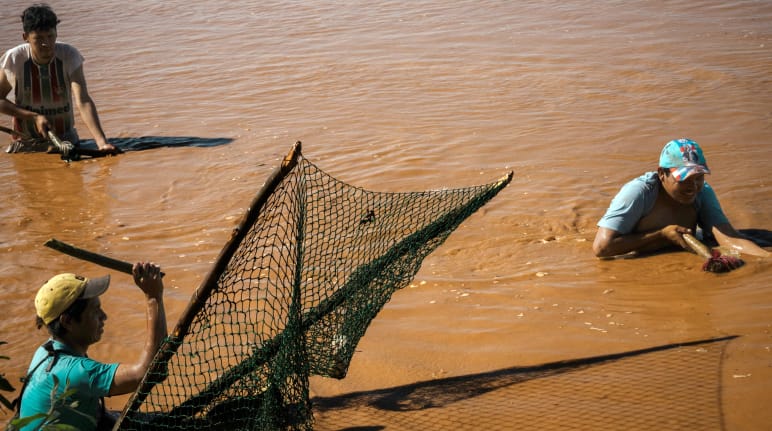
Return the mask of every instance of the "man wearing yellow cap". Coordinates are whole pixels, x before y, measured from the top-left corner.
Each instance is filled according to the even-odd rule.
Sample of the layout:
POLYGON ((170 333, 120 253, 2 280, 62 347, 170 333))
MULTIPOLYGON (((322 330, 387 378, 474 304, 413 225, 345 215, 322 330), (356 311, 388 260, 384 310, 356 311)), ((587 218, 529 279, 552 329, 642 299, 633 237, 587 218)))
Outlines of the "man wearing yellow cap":
MULTIPOLYGON (((39 289, 35 299, 38 327, 45 326, 52 338, 36 351, 30 364, 20 398, 20 417, 27 417, 47 413, 51 406, 51 394, 55 387, 57 395, 62 393, 66 387, 75 391, 66 404, 77 401, 76 411, 66 408, 58 408, 57 423, 71 426, 79 430, 109 429, 110 418, 105 412, 102 397, 130 393, 137 388, 167 332, 163 298, 163 285, 159 266, 152 263, 138 262, 132 267, 134 283, 143 291, 146 300, 149 334, 143 350, 136 362, 130 364, 118 363, 101 363, 86 356, 89 346, 100 341, 107 316, 101 308, 100 296, 108 289, 110 277, 89 278, 67 273, 54 276, 39 289)), ((39 419, 27 425, 23 430, 40 429, 43 419, 39 419)))
POLYGON ((605 214, 598 223, 598 230, 592 248, 597 257, 610 257, 635 252, 650 252, 673 246, 691 249, 684 239, 683 234, 693 234, 699 226, 706 237, 714 237, 719 244, 742 253, 769 258, 770 253, 737 232, 723 212, 714 191, 705 181, 705 175, 710 173, 702 149, 695 141, 683 138, 668 142, 661 151, 657 172, 649 172, 625 184, 612 201, 605 214))

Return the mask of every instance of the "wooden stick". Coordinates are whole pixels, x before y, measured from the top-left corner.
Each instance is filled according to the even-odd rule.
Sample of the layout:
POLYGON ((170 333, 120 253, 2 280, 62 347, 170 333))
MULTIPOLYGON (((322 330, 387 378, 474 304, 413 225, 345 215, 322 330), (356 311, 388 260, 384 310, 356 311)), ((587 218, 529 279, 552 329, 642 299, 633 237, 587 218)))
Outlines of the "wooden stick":
MULTIPOLYGON (((50 248, 80 259, 108 268, 131 275, 133 274, 133 264, 131 263, 108 257, 104 255, 82 249, 53 238, 47 241, 44 245, 50 248)), ((162 278, 165 274, 161 272, 162 278)))
POLYGON ((174 329, 163 343, 139 387, 130 397, 117 422, 121 422, 130 411, 136 410, 156 383, 163 380, 166 367, 168 362, 177 350, 199 310, 203 307, 212 290, 216 288, 219 277, 225 269, 252 225, 273 192, 297 164, 301 156, 301 142, 297 141, 285 157, 280 166, 276 167, 254 199, 245 215, 233 232, 231 237, 222 250, 215 263, 192 297, 174 329))
POLYGON ((4 126, 0 126, 0 130, 13 136, 18 136, 25 140, 32 140, 31 136, 30 136, 25 133, 16 131, 11 129, 4 126))

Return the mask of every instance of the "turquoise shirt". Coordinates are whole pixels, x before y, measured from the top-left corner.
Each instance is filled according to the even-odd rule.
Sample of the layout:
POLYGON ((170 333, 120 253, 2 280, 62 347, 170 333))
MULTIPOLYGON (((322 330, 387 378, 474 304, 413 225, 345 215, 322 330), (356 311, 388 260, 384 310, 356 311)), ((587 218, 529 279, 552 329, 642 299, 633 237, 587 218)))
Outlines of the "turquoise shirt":
MULTIPOLYGON (((641 219, 652 211, 660 189, 659 179, 656 172, 648 172, 624 185, 612 201, 605 214, 598 223, 598 226, 613 230, 622 234, 628 234, 633 232, 635 227, 641 219)), ((710 235, 714 226, 728 223, 728 219, 723 212, 713 189, 706 182, 701 191, 697 194, 694 204, 698 219, 697 223, 705 235, 710 235)))
MULTIPOLYGON (((76 389, 68 403, 77 400, 78 404, 77 410, 83 414, 95 420, 99 409, 99 399, 108 395, 118 364, 104 364, 83 356, 77 356, 64 344, 57 341, 53 341, 54 350, 59 350, 57 361, 49 371, 46 370, 54 359, 43 346, 39 347, 35 353, 28 369, 28 374, 42 361, 41 365, 30 376, 21 401, 20 417, 25 417, 41 413, 47 413, 51 406, 51 395, 54 385, 53 374, 60 380, 57 395, 62 393, 69 380, 69 388, 76 389)), ((94 430, 97 426, 81 415, 62 408, 59 423, 71 425, 77 429, 84 431, 94 430)), ((40 419, 23 428, 22 431, 37 429, 42 424, 40 419)))

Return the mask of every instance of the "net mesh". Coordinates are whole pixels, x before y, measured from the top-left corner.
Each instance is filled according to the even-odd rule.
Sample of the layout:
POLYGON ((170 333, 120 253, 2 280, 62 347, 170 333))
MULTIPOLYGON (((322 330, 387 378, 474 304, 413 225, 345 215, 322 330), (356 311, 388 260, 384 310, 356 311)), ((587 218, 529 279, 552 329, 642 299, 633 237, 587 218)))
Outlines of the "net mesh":
POLYGON ((161 348, 141 386, 131 397, 116 427, 123 430, 252 429, 281 430, 312 430, 314 421, 309 396, 309 375, 344 378, 357 344, 370 323, 395 291, 408 285, 420 267, 422 260, 445 240, 459 224, 504 188, 511 179, 511 174, 491 184, 465 188, 403 193, 372 192, 336 180, 303 157, 298 142, 280 167, 271 175, 193 298, 173 332, 161 348))

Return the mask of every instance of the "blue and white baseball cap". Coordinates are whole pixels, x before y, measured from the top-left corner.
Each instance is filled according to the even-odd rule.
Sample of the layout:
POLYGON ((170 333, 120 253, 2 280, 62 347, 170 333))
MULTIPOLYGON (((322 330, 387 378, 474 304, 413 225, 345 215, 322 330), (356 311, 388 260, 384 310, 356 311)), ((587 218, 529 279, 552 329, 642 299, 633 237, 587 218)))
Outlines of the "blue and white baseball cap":
POLYGON ((660 167, 669 169, 674 176, 679 182, 684 180, 691 175, 701 173, 710 174, 703 152, 699 145, 695 141, 685 138, 672 140, 665 145, 661 153, 659 163, 660 167))

